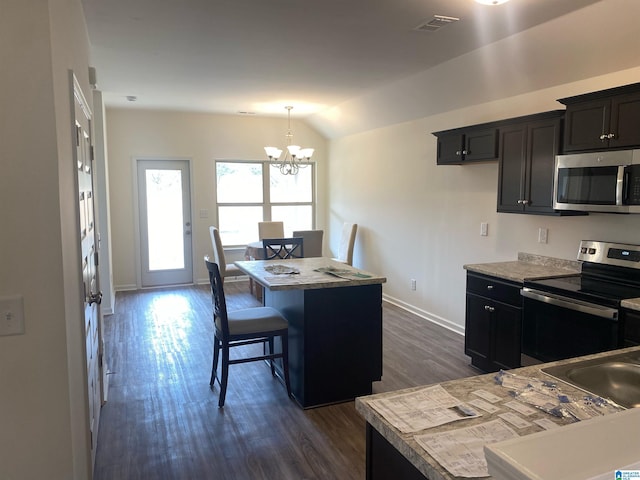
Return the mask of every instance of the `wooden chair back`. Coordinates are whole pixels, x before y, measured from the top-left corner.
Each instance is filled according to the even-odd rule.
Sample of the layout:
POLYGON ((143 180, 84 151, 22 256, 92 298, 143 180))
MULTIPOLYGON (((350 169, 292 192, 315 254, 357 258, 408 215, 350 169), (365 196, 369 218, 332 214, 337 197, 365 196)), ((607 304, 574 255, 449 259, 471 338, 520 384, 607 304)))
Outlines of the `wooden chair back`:
POLYGON ((299 258, 304 258, 304 241, 302 237, 292 237, 290 238, 273 238, 263 239, 263 256, 265 260, 299 258))

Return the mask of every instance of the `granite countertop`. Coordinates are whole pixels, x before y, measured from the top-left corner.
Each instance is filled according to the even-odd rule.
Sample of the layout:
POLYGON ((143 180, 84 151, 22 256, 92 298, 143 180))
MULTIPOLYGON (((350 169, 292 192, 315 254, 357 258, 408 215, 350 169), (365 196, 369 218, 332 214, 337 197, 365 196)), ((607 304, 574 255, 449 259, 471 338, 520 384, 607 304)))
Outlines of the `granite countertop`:
MULTIPOLYGON (((450 423, 413 433, 402 433, 368 404, 372 400, 391 397, 399 394, 412 392, 425 387, 423 386, 397 391, 381 393, 357 398, 355 403, 356 409, 362 417, 427 478, 431 480, 449 480, 455 478, 446 470, 416 442, 413 435, 447 431, 477 425, 499 418, 498 415, 506 413, 514 413, 532 423, 533 425, 519 429, 509 424, 521 437, 544 430, 532 421, 546 418, 560 426, 571 424, 570 420, 556 417, 539 410, 535 413, 526 417, 503 405, 513 400, 507 389, 496 383, 495 372, 472 377, 439 383, 452 396, 464 402, 479 398, 471 392, 484 390, 501 397, 501 401, 493 404, 501 408, 498 412, 491 414, 483 412, 481 417, 450 423)), ((509 370, 510 373, 536 378, 551 379, 539 370, 544 367, 572 362, 579 359, 571 359, 509 370)), ((567 384, 558 382, 561 392, 579 398, 585 393, 567 384)), ((580 360, 595 358, 611 355, 612 351, 580 357, 580 360)), ((640 347, 634 347, 616 351, 616 353, 624 351, 640 351, 640 347)))
POLYGON ((325 257, 311 257, 295 259, 240 261, 235 262, 239 269, 246 273, 262 286, 273 291, 286 290, 297 290, 344 287, 378 284, 386 283, 386 278, 325 257), (299 273, 287 274, 278 274, 268 270, 275 266, 294 269, 299 273), (320 268, 330 268, 335 269, 337 275, 316 271, 320 268))
POLYGON ((621 305, 624 308, 630 309, 631 310, 640 311, 640 298, 636 298, 634 299, 630 299, 622 300, 621 305))
POLYGON ((464 269, 469 271, 493 276, 520 283, 522 283, 526 280, 534 280, 543 278, 567 276, 572 275, 579 274, 581 270, 581 263, 577 261, 573 261, 524 253, 518 253, 518 261, 511 261, 464 265, 464 269))
MULTIPOLYGON (((525 280, 535 280, 545 278, 568 276, 581 273, 581 262, 554 258, 520 252, 517 261, 510 261, 474 264, 467 264, 462 267, 468 271, 483 274, 523 284, 525 280)), ((640 311, 640 298, 622 300, 621 306, 631 310, 640 311)))

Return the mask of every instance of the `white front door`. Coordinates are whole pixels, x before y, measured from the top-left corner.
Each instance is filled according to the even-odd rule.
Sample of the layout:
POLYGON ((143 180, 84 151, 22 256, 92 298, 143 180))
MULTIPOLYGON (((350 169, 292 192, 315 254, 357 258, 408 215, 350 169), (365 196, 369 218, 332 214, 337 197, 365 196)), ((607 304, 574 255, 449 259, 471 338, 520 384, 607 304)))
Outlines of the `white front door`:
POLYGON ((141 287, 149 287, 193 283, 192 258, 190 188, 189 161, 185 160, 137 160, 138 202, 140 241, 141 287))

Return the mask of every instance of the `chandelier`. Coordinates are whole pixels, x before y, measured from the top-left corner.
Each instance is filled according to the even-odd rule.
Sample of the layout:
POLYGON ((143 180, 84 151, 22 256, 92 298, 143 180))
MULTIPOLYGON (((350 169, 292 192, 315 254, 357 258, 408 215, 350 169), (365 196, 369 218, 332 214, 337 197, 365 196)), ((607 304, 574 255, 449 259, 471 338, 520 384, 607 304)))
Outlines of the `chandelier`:
POLYGON ((300 168, 306 167, 310 164, 310 160, 314 152, 314 148, 302 148, 297 145, 292 145, 293 135, 291 131, 290 116, 293 106, 286 106, 285 108, 288 112, 287 146, 284 158, 280 160, 283 150, 276 147, 266 146, 265 151, 273 167, 279 168, 281 174, 286 175, 296 175, 300 168))

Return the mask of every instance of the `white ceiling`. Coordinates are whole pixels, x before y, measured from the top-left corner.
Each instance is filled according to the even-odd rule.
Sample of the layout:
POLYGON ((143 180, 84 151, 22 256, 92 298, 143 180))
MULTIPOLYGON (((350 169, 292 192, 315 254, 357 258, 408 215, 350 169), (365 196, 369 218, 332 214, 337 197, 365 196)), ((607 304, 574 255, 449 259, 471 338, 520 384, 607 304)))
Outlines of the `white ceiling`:
POLYGON ((96 68, 98 88, 103 91, 106 106, 173 109, 219 113, 253 112, 258 115, 285 115, 284 105, 294 105, 292 115, 304 117, 326 111, 335 106, 517 33, 595 3, 600 0, 513 0, 501 6, 482 6, 471 0, 324 0, 313 2, 305 0, 82 0, 91 44, 91 64, 96 68), (416 31, 415 27, 432 19, 434 15, 458 17, 459 21, 434 32, 416 31), (129 102, 126 96, 137 96, 136 103, 129 102))

